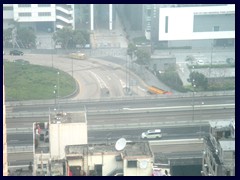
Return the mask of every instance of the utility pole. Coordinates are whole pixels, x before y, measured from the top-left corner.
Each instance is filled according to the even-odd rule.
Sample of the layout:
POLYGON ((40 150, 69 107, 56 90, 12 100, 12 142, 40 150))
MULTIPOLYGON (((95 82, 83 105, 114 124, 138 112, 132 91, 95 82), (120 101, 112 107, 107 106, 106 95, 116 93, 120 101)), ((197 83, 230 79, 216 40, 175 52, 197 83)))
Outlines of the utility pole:
POLYGON ((59 77, 60 73, 58 72, 57 71, 58 76, 58 87, 57 85, 58 89, 58 92, 57 90, 58 96, 58 112, 59 110, 59 91, 60 87, 59 86, 60 86, 59 81, 59 77))

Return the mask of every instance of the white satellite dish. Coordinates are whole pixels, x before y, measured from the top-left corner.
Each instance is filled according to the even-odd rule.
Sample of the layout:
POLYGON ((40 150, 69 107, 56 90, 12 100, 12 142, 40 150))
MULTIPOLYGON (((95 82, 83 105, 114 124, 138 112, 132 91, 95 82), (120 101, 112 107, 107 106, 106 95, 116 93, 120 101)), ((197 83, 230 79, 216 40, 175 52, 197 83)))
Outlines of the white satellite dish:
POLYGON ((127 143, 125 138, 122 138, 118 139, 115 145, 115 149, 119 151, 123 150, 125 148, 126 144, 127 143))
POLYGON ((141 161, 140 162, 140 168, 143 169, 147 168, 148 162, 145 160, 141 161))

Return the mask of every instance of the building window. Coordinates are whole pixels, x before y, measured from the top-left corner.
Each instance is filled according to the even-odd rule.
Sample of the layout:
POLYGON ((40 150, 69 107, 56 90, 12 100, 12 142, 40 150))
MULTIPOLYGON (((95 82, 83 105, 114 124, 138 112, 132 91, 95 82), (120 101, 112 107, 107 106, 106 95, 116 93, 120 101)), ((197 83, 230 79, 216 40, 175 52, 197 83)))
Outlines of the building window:
POLYGON ((3 7, 3 10, 13 10, 13 6, 6 6, 8 7, 3 7))
POLYGON ((148 9, 147 12, 147 16, 151 17, 151 9, 148 9))
POLYGON ((19 13, 19 17, 30 17, 31 15, 31 13, 26 13, 28 12, 24 13, 19 13))
POLYGON ((38 4, 38 7, 50 7, 52 5, 50 4, 38 4))
POLYGON ((137 166, 137 161, 135 160, 129 160, 131 161, 127 161, 127 167, 130 168, 136 168, 137 166))
POLYGON ((31 4, 18 4, 18 7, 31 7, 31 4))
POLYGON ((38 16, 51 16, 51 13, 49 12, 40 12, 39 11, 38 16))
POLYGON ((219 31, 219 26, 214 26, 214 31, 219 31))
POLYGON ((168 16, 166 16, 165 19, 165 33, 168 33, 168 16))

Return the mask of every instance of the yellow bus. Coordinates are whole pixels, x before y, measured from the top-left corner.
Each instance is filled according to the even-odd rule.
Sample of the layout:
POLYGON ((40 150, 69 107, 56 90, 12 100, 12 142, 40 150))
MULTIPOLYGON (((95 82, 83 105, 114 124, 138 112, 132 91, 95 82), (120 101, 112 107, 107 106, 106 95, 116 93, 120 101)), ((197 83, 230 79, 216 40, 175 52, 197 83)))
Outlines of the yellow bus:
POLYGON ((148 92, 152 94, 172 94, 172 93, 161 89, 154 86, 150 86, 149 88, 148 86, 148 92))

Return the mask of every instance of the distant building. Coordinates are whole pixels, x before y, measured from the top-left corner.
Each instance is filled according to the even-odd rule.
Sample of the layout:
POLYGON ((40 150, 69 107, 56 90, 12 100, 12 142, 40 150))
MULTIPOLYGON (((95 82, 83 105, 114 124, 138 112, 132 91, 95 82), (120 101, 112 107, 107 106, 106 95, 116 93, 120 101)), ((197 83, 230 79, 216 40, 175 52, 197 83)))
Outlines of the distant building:
POLYGON ((202 175, 205 176, 235 176, 235 122, 233 121, 211 121, 210 124, 210 136, 205 139, 203 156, 202 171, 202 175))
POLYGON ((222 47, 235 45, 235 5, 223 5, 219 4, 219 5, 200 6, 196 6, 166 7, 159 7, 159 35, 158 39, 160 44, 162 48, 177 47, 211 47, 222 46, 222 47))
POLYGON ((163 72, 172 67, 173 68, 175 68, 176 64, 176 57, 173 55, 152 55, 151 58, 150 63, 151 61, 150 69, 154 71, 159 71, 163 72))
POLYGON ((87 122, 85 112, 79 112, 77 113, 63 113, 51 114, 49 117, 49 122, 41 123, 34 123, 33 127, 34 131, 34 158, 33 175, 41 176, 42 175, 64 175, 65 173, 64 161, 65 153, 64 148, 68 145, 73 145, 86 144, 88 143, 87 136, 87 122))
POLYGON ((29 27, 33 29, 38 32, 53 32, 64 27, 68 27, 72 29, 76 29, 75 26, 79 29, 84 29, 95 30, 96 28, 101 29, 103 28, 111 30, 115 29, 116 9, 116 5, 112 4, 50 4, 3 4, 3 25, 4 29, 8 28, 15 20, 20 26, 29 27))
POLYGON ((28 27, 33 29, 38 32, 53 32, 58 28, 62 29, 64 27, 68 27, 74 29, 75 29, 75 27, 74 4, 3 4, 3 25, 4 29, 8 28, 14 22, 18 23, 20 26, 24 27, 28 27))

